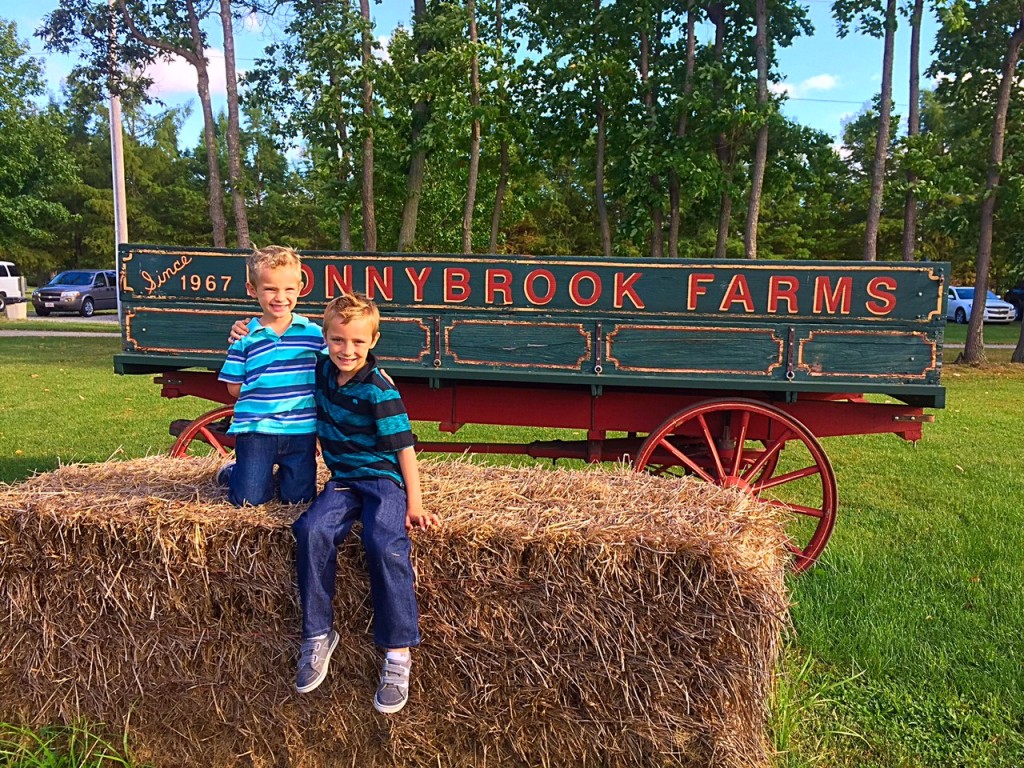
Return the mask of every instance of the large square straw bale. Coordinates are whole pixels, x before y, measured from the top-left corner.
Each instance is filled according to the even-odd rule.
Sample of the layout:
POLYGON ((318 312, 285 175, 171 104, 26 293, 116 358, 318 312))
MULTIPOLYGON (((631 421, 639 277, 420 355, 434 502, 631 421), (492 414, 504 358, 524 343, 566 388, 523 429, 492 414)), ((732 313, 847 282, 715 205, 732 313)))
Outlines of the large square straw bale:
POLYGON ((743 766, 766 765, 765 712, 788 608, 779 522, 770 510, 737 493, 686 479, 659 478, 627 471, 576 471, 482 467, 463 460, 422 463, 425 504, 444 518, 441 528, 413 534, 423 644, 415 653, 410 704, 399 715, 381 716, 371 708, 380 659, 369 634, 372 618, 360 543, 355 535, 340 549, 336 614, 340 639, 326 683, 306 696, 293 691, 300 626, 290 524, 302 509, 278 504, 235 510, 213 483, 214 463, 154 457, 133 461, 67 466, 0 491, 0 719, 34 726, 85 721, 127 732, 137 758, 157 766, 743 766))

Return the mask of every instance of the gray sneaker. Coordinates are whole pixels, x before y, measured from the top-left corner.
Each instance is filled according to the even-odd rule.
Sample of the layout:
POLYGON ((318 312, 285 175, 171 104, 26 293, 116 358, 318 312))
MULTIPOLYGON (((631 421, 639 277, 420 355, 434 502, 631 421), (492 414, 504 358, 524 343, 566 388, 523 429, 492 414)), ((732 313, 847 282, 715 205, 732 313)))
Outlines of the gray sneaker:
POLYGON ((221 467, 216 474, 216 482, 218 486, 226 487, 229 485, 230 477, 235 466, 235 462, 229 462, 221 467))
POLYGON ((301 647, 296 676, 296 689, 301 693, 306 693, 312 691, 322 683, 326 676, 331 655, 339 641, 339 634, 332 629, 327 635, 311 638, 304 640, 301 647))
POLYGON ((411 656, 407 662, 392 661, 386 658, 383 665, 380 681, 374 700, 374 705, 377 711, 387 714, 396 713, 402 709, 408 701, 409 683, 411 668, 411 656))

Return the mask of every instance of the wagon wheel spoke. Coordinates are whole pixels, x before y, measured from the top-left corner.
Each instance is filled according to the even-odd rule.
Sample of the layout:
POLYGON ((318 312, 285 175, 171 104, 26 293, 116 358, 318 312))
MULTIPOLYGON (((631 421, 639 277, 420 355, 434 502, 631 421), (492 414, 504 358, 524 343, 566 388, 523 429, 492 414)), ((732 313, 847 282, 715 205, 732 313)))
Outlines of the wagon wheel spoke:
MULTIPOLYGON (((766 450, 759 456, 755 462, 742 473, 742 478, 746 480, 757 475, 770 464, 773 472, 786 441, 793 435, 788 430, 782 437, 773 441, 766 446, 766 450)), ((765 472, 769 476, 772 472, 765 472)))
POLYGON ((792 570, 799 572, 811 567, 823 550, 833 528, 838 504, 835 476, 824 450, 813 434, 786 411, 764 402, 744 399, 723 399, 705 401, 675 414, 649 435, 636 455, 634 465, 637 470, 660 474, 680 469, 705 481, 741 489, 786 514, 786 538, 781 543, 792 556, 792 570))
POLYGON ((814 464, 805 468, 759 481, 752 486, 755 493, 760 493, 761 491, 815 475, 820 473, 820 468, 814 464))
POLYGON ((204 425, 200 430, 203 440, 214 448, 221 457, 226 458, 230 457, 231 453, 211 430, 204 425))
POLYGON ((736 436, 736 445, 730 475, 735 477, 740 476, 740 469, 742 460, 744 453, 743 449, 749 425, 750 413, 744 410, 741 414, 741 421, 738 434, 736 436))
POLYGON ((181 428, 179 421, 172 426, 172 432, 181 429, 169 452, 170 456, 178 458, 205 456, 215 452, 220 458, 231 458, 234 450, 234 437, 228 431, 233 413, 233 405, 219 407, 198 417, 181 428))
POLYGON ((713 479, 703 472, 699 473, 707 482, 715 482, 725 477, 726 475, 716 441, 712 434, 706 420, 702 414, 698 414, 697 420, 706 443, 707 443, 709 454, 713 460, 716 472, 716 479, 713 479))
POLYGON ((823 509, 788 503, 772 499, 767 499, 766 502, 769 506, 787 511, 793 512, 810 517, 821 519, 824 515, 823 509))
MULTIPOLYGON (((707 482, 711 483, 715 483, 715 479, 711 476, 688 456, 679 450, 666 439, 659 441, 659 446, 666 449, 695 474, 699 476, 707 482)), ((663 465, 656 470, 657 475, 663 473, 669 469, 669 465, 663 465)))

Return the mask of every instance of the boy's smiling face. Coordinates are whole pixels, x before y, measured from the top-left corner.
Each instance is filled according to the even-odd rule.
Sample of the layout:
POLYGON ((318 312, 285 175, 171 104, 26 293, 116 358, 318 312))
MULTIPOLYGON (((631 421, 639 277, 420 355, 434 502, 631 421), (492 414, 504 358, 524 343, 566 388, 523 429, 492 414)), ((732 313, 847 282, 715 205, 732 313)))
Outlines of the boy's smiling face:
POLYGON ((327 325, 324 334, 330 357, 340 372, 339 383, 345 383, 366 365, 369 352, 373 349, 379 338, 379 332, 375 331, 371 317, 354 317, 346 323, 336 317, 327 325))
POLYGON ((264 325, 289 319, 295 307, 302 288, 302 276, 301 269, 287 266, 260 269, 255 284, 247 283, 247 290, 250 296, 257 299, 263 311, 262 321, 264 325))

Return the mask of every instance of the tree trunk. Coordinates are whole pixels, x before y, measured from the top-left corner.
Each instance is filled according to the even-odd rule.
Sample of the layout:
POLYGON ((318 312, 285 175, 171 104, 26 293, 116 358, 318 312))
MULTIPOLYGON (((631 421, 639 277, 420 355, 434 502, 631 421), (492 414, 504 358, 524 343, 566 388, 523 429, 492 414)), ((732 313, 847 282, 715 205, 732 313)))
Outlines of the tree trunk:
POLYGON ((496 190, 496 195, 494 207, 492 213, 491 228, 489 244, 489 253, 496 253, 498 236, 500 229, 500 221, 504 199, 507 189, 509 173, 509 143, 507 138, 503 137, 500 146, 500 159, 499 178, 496 190))
POLYGON ((596 105, 597 115, 597 125, 595 171, 595 201, 598 213, 603 255, 609 258, 612 254, 612 246, 609 220, 605 195, 605 158, 607 137, 606 132, 606 114, 602 98, 598 96, 596 105))
POLYGON ((475 0, 467 0, 467 9, 471 50, 470 71, 470 103, 472 115, 471 137, 467 186, 467 193, 464 211, 462 233, 462 247, 464 255, 472 253, 472 227, 479 170, 481 127, 479 114, 480 104, 479 56, 475 0))
POLYGON ((364 26, 362 34, 362 65, 364 73, 362 92, 362 103, 364 120, 363 133, 362 190, 361 189, 364 245, 366 252, 375 252, 377 248, 377 233, 374 202, 374 142, 373 119, 373 87, 369 73, 372 57, 371 19, 368 0, 360 0, 360 8, 364 26))
POLYGON ((499 104, 501 112, 499 129, 501 133, 499 156, 499 175, 492 214, 488 253, 496 253, 503 204, 508 185, 509 167, 509 143, 507 129, 509 118, 507 104, 508 100, 504 66, 503 23, 502 0, 495 0, 495 38, 497 47, 499 104))
MULTIPOLYGON (((226 220, 224 211, 223 190, 220 174, 215 125, 210 93, 208 68, 202 51, 198 49, 196 62, 197 80, 197 89, 203 115, 204 127, 204 142, 206 151, 208 170, 208 188, 209 210, 212 227, 213 243, 215 247, 226 247, 226 220)), ((202 48, 202 40, 198 36, 194 38, 197 49, 202 48)))
MULTIPOLYGON (((692 0, 690 0, 687 11, 686 34, 686 58, 684 82, 682 91, 684 98, 675 134, 678 144, 686 135, 688 118, 690 109, 689 100, 693 90, 693 77, 695 66, 695 31, 696 13, 692 0)), ((670 164, 669 179, 670 212, 669 235, 669 258, 678 258, 678 240, 679 236, 681 196, 680 181, 673 165, 670 164)))
MULTIPOLYGON (((598 214, 603 256, 610 257, 612 253, 612 244, 605 192, 605 161, 607 141, 606 121, 607 115, 602 93, 602 85, 601 74, 596 74, 593 86, 595 99, 594 103, 596 122, 595 173, 595 204, 598 214)), ((601 43, 601 34, 597 27, 601 8, 601 0, 593 0, 594 18, 594 30, 592 41, 596 47, 601 43)))
MULTIPOLYGON (((343 114, 339 111, 335 121, 338 157, 337 176, 341 186, 347 186, 351 183, 352 173, 351 163, 352 159, 347 140, 347 129, 343 114)), ((352 208, 347 195, 346 201, 339 216, 339 234, 341 251, 352 251, 351 222, 352 208)))
MULTIPOLYGON (((715 137, 715 150, 723 176, 723 187, 720 197, 720 209, 714 258, 726 258, 727 252, 728 234, 731 218, 732 200, 730 188, 733 170, 734 150, 731 139, 723 131, 715 137)), ((721 64, 724 56, 725 32, 726 19, 724 4, 716 1, 708 7, 708 15, 715 26, 714 61, 721 64)), ((722 90, 720 81, 716 81, 714 91, 716 99, 722 98, 722 90)))
MULTIPOLYGON (((915 0, 911 17, 911 38, 909 91, 908 136, 909 143, 913 146, 913 141, 920 133, 920 118, 919 67, 921 24, 923 12, 923 0, 915 0)), ((915 187, 918 177, 914 171, 908 169, 906 174, 907 182, 907 191, 905 199, 902 257, 905 262, 915 260, 916 238, 917 204, 915 187)))
POLYGON ((251 244, 246 207, 244 180, 242 169, 238 94, 234 44, 230 0, 220 0, 220 13, 223 33, 228 121, 227 143, 228 167, 234 211, 237 243, 240 248, 249 248, 251 244))
MULTIPOLYGON (((1023 14, 1010 39, 1001 76, 993 123, 986 191, 982 199, 980 214, 980 236, 976 267, 975 296, 964 349, 957 361, 971 364, 984 362, 983 323, 985 299, 988 289, 988 275, 991 263, 994 215, 1001 166, 1003 161, 1006 122, 1017 63, 1024 38, 1024 16, 1023 14)), ((1020 341, 1013 355, 1014 359, 1022 350, 1020 341)))
POLYGON ((897 25, 896 0, 887 0, 886 10, 879 124, 875 150, 870 197, 866 225, 864 251, 864 261, 874 261, 877 257, 877 244, 881 213, 885 171, 889 142, 889 134, 892 106, 892 79, 895 37, 897 25))
MULTIPOLYGON (((421 144, 421 136, 430 118, 431 110, 426 98, 420 95, 413 107, 410 137, 410 147, 412 151, 406 177, 406 194, 403 206, 397 250, 403 252, 411 249, 415 243, 419 204, 421 199, 425 170, 426 150, 421 144)), ((417 42, 417 62, 422 64, 424 58, 432 47, 431 40, 425 31, 426 23, 426 0, 413 0, 413 35, 417 42)))
POLYGON ((146 35, 137 28, 127 8, 125 0, 118 0, 118 8, 129 32, 136 40, 150 47, 179 56, 191 64, 197 71, 197 90, 204 118, 204 142, 206 150, 208 170, 208 202, 214 247, 226 247, 226 222, 223 204, 223 192, 219 169, 215 124, 210 97, 209 77, 199 19, 193 0, 185 0, 185 6, 189 22, 192 48, 183 47, 146 35))
POLYGON ((751 187, 744 238, 747 259, 756 259, 758 247, 757 243, 760 206, 767 155, 768 141, 768 108, 769 104, 767 83, 768 73, 766 0, 756 0, 755 8, 756 26, 755 42, 757 73, 757 101, 759 116, 763 123, 758 130, 755 143, 755 154, 751 174, 751 187))
MULTIPOLYGON (((651 141, 655 140, 657 123, 656 116, 656 96, 650 77, 651 61, 654 55, 652 41, 644 28, 640 29, 640 65, 639 70, 643 101, 647 114, 649 127, 651 131, 651 141)), ((659 258, 664 255, 664 213, 661 201, 662 189, 660 179, 657 173, 652 173, 649 180, 656 199, 650 207, 651 227, 651 257, 659 258)), ((658 157, 656 151, 653 156, 658 157)))

